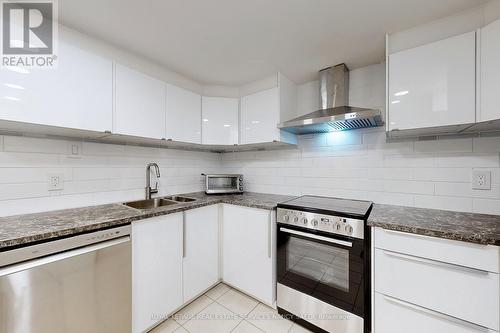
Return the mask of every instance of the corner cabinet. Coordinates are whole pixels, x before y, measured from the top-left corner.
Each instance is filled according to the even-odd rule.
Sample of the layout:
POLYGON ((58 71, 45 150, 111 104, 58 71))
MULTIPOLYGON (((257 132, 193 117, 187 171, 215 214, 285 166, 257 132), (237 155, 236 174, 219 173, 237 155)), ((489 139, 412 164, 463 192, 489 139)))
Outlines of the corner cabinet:
POLYGON ((476 98, 476 32, 470 32, 465 34, 446 39, 422 46, 389 55, 388 84, 388 131, 403 130, 458 125, 475 123, 476 98))
POLYGON ((87 52, 76 46, 60 40, 58 54, 57 67, 49 69, 24 69, 1 67, 0 72, 0 119, 4 120, 90 131, 103 132, 112 130, 113 73, 111 60, 87 52))
POLYGON ((219 205, 212 205, 210 206, 184 211, 184 230, 183 253, 183 294, 184 304, 194 299, 218 282, 220 278, 219 273, 219 205))
POLYGON ((487 121, 500 119, 500 96, 499 92, 500 82, 500 19, 482 28, 480 34, 480 48, 481 52, 480 71, 481 75, 480 84, 480 94, 481 98, 480 109, 478 113, 478 121, 487 121))
POLYGON ((239 98, 210 97, 202 96, 202 144, 221 145, 231 145, 238 144, 239 140, 238 122, 239 120, 239 98))
POLYGON ((132 319, 133 333, 139 333, 144 332, 156 325, 170 315, 183 304, 182 262, 183 240, 183 212, 169 215, 161 216, 135 222, 132 225, 132 319))
POLYGON ((223 280, 230 285, 267 304, 273 306, 275 299, 276 278, 275 273, 275 215, 273 211, 223 204, 223 225, 222 229, 223 245, 223 280))
POLYGON ((115 95, 114 128, 113 133, 148 138, 161 139, 165 137, 165 83, 161 81, 119 64, 115 64, 115 95))
POLYGON ((175 141, 201 144, 201 95, 195 93, 171 84, 167 84, 166 131, 166 138, 175 141))

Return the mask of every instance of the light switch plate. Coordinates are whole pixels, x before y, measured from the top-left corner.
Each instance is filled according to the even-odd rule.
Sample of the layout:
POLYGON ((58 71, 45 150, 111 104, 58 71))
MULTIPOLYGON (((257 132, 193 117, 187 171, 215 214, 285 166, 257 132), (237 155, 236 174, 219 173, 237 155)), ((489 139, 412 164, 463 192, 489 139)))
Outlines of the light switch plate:
POLYGON ((491 171, 487 170, 473 170, 472 181, 472 189, 481 190, 491 190, 491 171))
POLYGON ((48 176, 48 190, 50 191, 59 190, 63 190, 64 188, 64 175, 62 174, 51 174, 49 175, 48 176))

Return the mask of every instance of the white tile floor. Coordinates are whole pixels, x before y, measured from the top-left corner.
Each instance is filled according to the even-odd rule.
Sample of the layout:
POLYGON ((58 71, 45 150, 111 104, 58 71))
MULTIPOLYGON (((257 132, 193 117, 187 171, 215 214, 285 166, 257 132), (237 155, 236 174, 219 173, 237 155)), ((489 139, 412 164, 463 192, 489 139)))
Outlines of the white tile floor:
POLYGON ((311 332, 288 320, 284 319, 273 309, 242 293, 222 283, 210 290, 182 309, 150 333, 169 333, 173 332, 180 333, 224 333, 228 332, 239 333, 304 333, 311 332))

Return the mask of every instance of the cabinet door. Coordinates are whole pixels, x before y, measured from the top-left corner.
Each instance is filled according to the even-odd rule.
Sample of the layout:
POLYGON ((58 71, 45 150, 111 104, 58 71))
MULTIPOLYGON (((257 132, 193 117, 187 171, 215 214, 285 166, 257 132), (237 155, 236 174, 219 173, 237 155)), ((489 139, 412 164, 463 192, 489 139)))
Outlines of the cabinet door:
POLYGON ((387 296, 375 292, 375 317, 374 315, 375 332, 386 333, 398 333, 402 332, 409 333, 419 333, 423 332, 430 333, 471 333, 488 332, 488 330, 480 326, 430 310, 387 296))
POLYGON ((223 280, 229 284, 270 305, 274 303, 275 278, 273 260, 274 253, 273 234, 271 211, 228 205, 223 205, 223 280))
POLYGON ((175 141, 194 143, 201 143, 201 96, 192 92, 176 86, 169 84, 167 86, 167 104, 166 137, 175 141))
POLYGON ((476 75, 475 68, 476 64, 475 31, 430 44, 389 55, 389 118, 389 130, 400 130, 475 123, 475 87, 476 75))
POLYGON ((114 133, 150 138, 160 139, 165 137, 165 85, 162 81, 155 79, 137 71, 133 70, 116 63, 115 70, 115 102, 114 125, 114 133))
POLYGON ((478 121, 484 121, 500 119, 500 96, 499 92, 500 82, 500 20, 497 20, 481 30, 481 84, 481 106, 479 114, 478 121))
POLYGON ((238 127, 239 100, 234 98, 208 97, 202 97, 202 143, 205 144, 228 145, 238 144, 238 127))
POLYGON ((219 279, 219 227, 218 229, 219 208, 218 204, 206 207, 185 211, 184 239, 183 272, 184 303, 190 301, 215 284, 219 279))
POLYGON ((280 131, 277 127, 280 118, 279 99, 279 91, 277 87, 250 95, 241 98, 241 144, 246 144, 280 141, 280 131))
POLYGON ((183 213, 179 213, 146 219, 132 224, 132 275, 133 289, 132 294, 133 318, 133 333, 143 332, 164 319, 183 304, 182 291, 182 243, 183 213))
POLYGON ((112 61, 87 52, 71 44, 61 41, 59 45, 58 60, 58 67, 51 69, 25 69, 1 67, 0 72, 0 119, 46 125, 103 132, 112 130, 112 61))

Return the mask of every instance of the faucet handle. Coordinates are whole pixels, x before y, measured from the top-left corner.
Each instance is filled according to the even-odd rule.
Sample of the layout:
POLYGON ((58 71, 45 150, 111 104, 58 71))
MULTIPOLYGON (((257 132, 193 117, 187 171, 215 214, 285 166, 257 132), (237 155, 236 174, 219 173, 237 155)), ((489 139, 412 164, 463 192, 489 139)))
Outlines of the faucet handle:
POLYGON ((158 193, 158 182, 155 182, 155 188, 150 190, 152 194, 153 193, 158 193))

